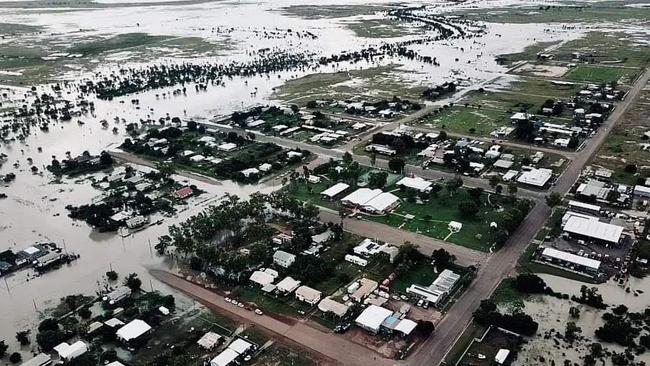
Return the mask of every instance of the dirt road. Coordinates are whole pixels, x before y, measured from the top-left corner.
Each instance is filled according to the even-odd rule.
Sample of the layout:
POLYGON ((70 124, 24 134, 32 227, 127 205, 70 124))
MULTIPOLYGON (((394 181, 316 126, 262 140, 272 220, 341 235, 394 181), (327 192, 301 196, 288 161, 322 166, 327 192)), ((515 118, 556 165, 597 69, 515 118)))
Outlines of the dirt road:
POLYGON ((299 321, 294 324, 288 324, 266 315, 259 316, 248 310, 234 306, 226 302, 223 297, 211 291, 168 272, 155 270, 151 272, 152 276, 171 287, 190 296, 206 306, 222 313, 227 313, 239 319, 244 319, 248 323, 258 326, 275 335, 281 340, 288 340, 308 349, 312 352, 332 360, 331 364, 350 365, 369 365, 386 366, 398 364, 395 360, 386 359, 371 350, 353 342, 342 336, 332 333, 327 333, 309 326, 306 322, 299 321))

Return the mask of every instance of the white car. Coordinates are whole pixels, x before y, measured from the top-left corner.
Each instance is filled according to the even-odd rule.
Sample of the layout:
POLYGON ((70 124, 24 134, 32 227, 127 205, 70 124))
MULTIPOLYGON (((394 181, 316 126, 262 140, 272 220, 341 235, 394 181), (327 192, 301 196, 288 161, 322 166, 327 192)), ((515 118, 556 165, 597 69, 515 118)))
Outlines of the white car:
POLYGON ((263 315, 263 312, 259 309, 255 309, 255 314, 259 315, 263 315))
POLYGON ((239 303, 237 306, 240 308, 244 308, 246 306, 242 303, 239 303))
POLYGON ((229 297, 225 297, 224 300, 229 303, 231 302, 231 299, 229 297))
POLYGON ((238 305, 238 302, 237 301, 233 299, 232 301, 231 299, 231 303, 236 306, 238 305))

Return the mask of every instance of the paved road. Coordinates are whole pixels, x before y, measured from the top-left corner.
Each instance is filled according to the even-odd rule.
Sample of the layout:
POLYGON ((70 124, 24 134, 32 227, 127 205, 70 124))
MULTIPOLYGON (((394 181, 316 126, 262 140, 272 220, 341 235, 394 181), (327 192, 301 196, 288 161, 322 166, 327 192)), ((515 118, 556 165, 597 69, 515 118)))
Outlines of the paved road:
POLYGON ((155 270, 150 272, 155 278, 171 287, 188 295, 210 308, 222 312, 228 313, 235 318, 243 320, 247 323, 256 325, 281 338, 298 344, 312 352, 333 360, 330 364, 353 365, 366 365, 389 366, 397 363, 393 360, 387 359, 369 349, 351 341, 343 336, 328 332, 324 332, 313 327, 302 321, 298 321, 292 324, 285 323, 267 315, 255 315, 250 311, 237 307, 225 302, 224 297, 210 290, 195 284, 166 271, 155 270))
MULTIPOLYGON (((437 365, 441 363, 446 355, 472 318, 472 313, 479 305, 481 300, 489 297, 501 280, 513 271, 521 254, 544 224, 552 210, 542 201, 536 204, 522 224, 506 243, 505 247, 490 257, 481 267, 477 273, 477 277, 437 326, 433 337, 429 338, 408 360, 408 364, 414 366, 437 365)), ((567 193, 579 176, 586 163, 590 160, 609 133, 612 127, 617 123, 639 94, 650 78, 650 70, 647 70, 637 81, 628 94, 625 100, 620 103, 594 137, 589 141, 584 150, 578 154, 558 180, 552 191, 563 194, 567 193)))
MULTIPOLYGON (((464 266, 475 265, 483 262, 487 259, 489 254, 419 234, 402 230, 383 224, 371 221, 349 218, 344 220, 343 225, 346 231, 365 237, 374 238, 397 245, 400 245, 407 241, 417 245, 420 251, 426 255, 430 255, 436 249, 443 248, 455 256, 457 263, 464 266)), ((320 209, 319 219, 323 222, 327 222, 340 223, 340 217, 337 212, 326 209, 320 209)))

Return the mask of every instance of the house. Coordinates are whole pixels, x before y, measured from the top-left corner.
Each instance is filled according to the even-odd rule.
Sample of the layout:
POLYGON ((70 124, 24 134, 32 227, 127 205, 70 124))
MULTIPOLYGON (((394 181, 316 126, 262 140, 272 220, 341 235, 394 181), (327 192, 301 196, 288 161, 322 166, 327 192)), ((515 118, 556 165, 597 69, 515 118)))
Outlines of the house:
POLYGON ((493 168, 502 169, 506 170, 511 168, 513 166, 514 162, 509 160, 501 159, 498 160, 493 163, 493 168))
POLYGON ((115 329, 114 328, 123 326, 125 323, 120 320, 116 318, 112 318, 104 322, 104 325, 109 326, 107 327, 115 329))
POLYGON ((362 208, 365 211, 376 214, 383 214, 392 210, 397 207, 400 203, 400 198, 391 193, 384 192, 374 197, 363 205, 362 208))
POLYGON ((224 143, 222 144, 217 146, 217 150, 225 152, 229 152, 235 150, 237 147, 238 146, 234 143, 224 143))
POLYGON ((62 360, 69 361, 74 359, 84 354, 88 351, 88 347, 86 343, 82 341, 77 341, 71 345, 65 342, 63 342, 56 346, 54 349, 62 360))
POLYGON ((563 227, 563 231, 573 237, 581 238, 595 241, 606 245, 617 244, 620 242, 624 228, 620 226, 606 223, 595 220, 577 216, 573 216, 568 219, 563 227))
POLYGON ((397 186, 404 188, 412 189, 421 192, 429 192, 431 189, 432 183, 420 177, 405 177, 396 183, 397 186))
POLYGON ((172 196, 178 199, 185 199, 190 196, 194 193, 192 188, 188 186, 185 186, 173 192, 172 196))
POLYGON ((253 344, 241 338, 236 338, 227 348, 214 358, 210 362, 209 366, 227 366, 236 364, 236 360, 240 358, 246 354, 250 351, 255 349, 253 344))
POLYGON ((116 333, 117 337, 124 342, 127 343, 140 337, 150 331, 152 327, 142 320, 138 319, 135 319, 130 322, 119 329, 116 333))
POLYGON ((49 365, 52 363, 52 359, 50 355, 44 353, 40 353, 31 359, 21 364, 21 366, 44 366, 49 365))
POLYGON ((336 183, 336 184, 321 192, 320 195, 324 197, 329 199, 333 199, 338 195, 345 191, 346 190, 350 187, 348 184, 342 183, 336 183))
POLYGON ((533 168, 521 174, 517 180, 520 183, 537 187, 544 187, 548 182, 551 178, 553 174, 552 170, 544 168, 533 168))
POLYGON ((216 333, 212 332, 206 332, 197 342, 197 344, 203 348, 209 351, 213 349, 217 346, 219 342, 222 337, 216 333))
POLYGON ((295 297, 300 301, 306 302, 311 305, 314 305, 320 301, 321 297, 321 292, 304 285, 298 288, 295 292, 295 297))
POLYGON ((131 294, 131 289, 126 286, 121 286, 108 293, 102 297, 102 301, 110 305, 113 305, 117 303, 127 297, 131 294))
POLYGON ((259 270, 252 273, 250 277, 250 281, 263 287, 272 284, 278 276, 278 272, 268 269, 263 270, 259 270))
POLYGON ((144 225, 149 222, 149 218, 144 216, 136 216, 126 220, 126 226, 130 229, 135 229, 140 227, 144 225))
POLYGON ((347 305, 340 303, 327 297, 320 301, 318 305, 318 309, 324 313, 332 313, 339 317, 341 317, 345 315, 349 309, 347 305))
POLYGON ((282 280, 278 283, 276 284, 276 288, 282 293, 286 293, 286 294, 290 293, 294 291, 300 286, 301 282, 301 281, 296 280, 289 276, 287 276, 282 280))
POLYGON ((246 169, 245 169, 240 172, 245 178, 249 178, 249 177, 258 175, 261 172, 256 168, 248 168, 246 169))
POLYGON ((526 121, 530 120, 533 116, 532 114, 517 112, 518 113, 514 113, 510 118, 511 122, 514 123, 526 121))
POLYGON ((261 171, 264 172, 268 172, 272 169, 272 165, 268 163, 263 163, 257 168, 261 171))
POLYGON ((386 319, 394 314, 394 312, 388 309, 374 305, 370 305, 355 319, 355 323, 362 328, 373 333, 378 333, 382 324, 386 319))
POLYGON ((606 183, 595 179, 590 179, 585 183, 581 183, 576 190, 577 194, 584 197, 594 198, 603 200, 607 199, 611 190, 612 189, 608 188, 606 183))
POLYGON ((296 255, 280 250, 278 250, 274 253, 273 258, 273 262, 279 266, 284 268, 288 268, 292 264, 294 263, 296 259, 296 255))
POLYGON ((552 248, 544 248, 541 253, 540 258, 548 262, 560 265, 564 267, 569 267, 581 272, 584 272, 590 274, 597 274, 599 270, 601 263, 600 261, 588 258, 552 248))
POLYGON ((375 281, 370 279, 365 278, 361 278, 359 281, 347 288, 351 299, 357 302, 361 302, 369 295, 378 288, 379 284, 375 281))
POLYGON ((384 192, 380 189, 360 188, 341 199, 342 204, 349 206, 354 206, 359 207, 363 205, 370 200, 375 197, 384 192))
POLYGON ((307 179, 308 182, 314 184, 320 183, 321 179, 319 176, 314 175, 310 175, 307 179))

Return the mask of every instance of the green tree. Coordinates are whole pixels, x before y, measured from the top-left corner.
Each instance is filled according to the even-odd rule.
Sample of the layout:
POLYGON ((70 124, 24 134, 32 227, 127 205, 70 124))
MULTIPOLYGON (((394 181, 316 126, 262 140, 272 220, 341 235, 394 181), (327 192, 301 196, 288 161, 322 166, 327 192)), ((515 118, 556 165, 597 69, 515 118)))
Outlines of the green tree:
POLYGON ((501 180, 500 176, 496 175, 492 175, 489 179, 489 184, 494 190, 498 186, 501 181, 501 180))
POLYGON ((22 360, 22 356, 20 353, 16 352, 15 352, 11 354, 9 358, 10 362, 15 364, 21 362, 22 360))
POLYGON ((369 176, 369 181, 368 183, 370 187, 375 188, 383 188, 386 184, 388 176, 388 173, 383 171, 379 171, 381 172, 372 172, 369 176))
POLYGON ((30 330, 25 330, 27 331, 18 331, 16 334, 16 340, 23 346, 27 345, 31 343, 29 336, 30 332, 30 330))
POLYGON ((515 196, 518 190, 517 184, 514 182, 510 182, 507 187, 508 191, 508 194, 512 196, 515 196))
POLYGON ((176 173, 176 171, 173 165, 173 164, 165 162, 160 162, 156 163, 156 168, 160 174, 163 179, 167 179, 172 175, 176 173))
POLYGON ((2 341, 0 341, 0 358, 4 358, 8 349, 8 344, 7 346, 4 340, 2 341))
POLYGON ((135 273, 131 273, 126 278, 125 277, 124 284, 132 290, 132 292, 136 292, 140 290, 142 283, 137 274, 135 273))
POLYGON ((388 165, 390 170, 392 171, 401 173, 403 170, 406 164, 404 160, 400 158, 392 158, 391 160, 390 158, 388 165))
POLYGON ((562 203, 562 195, 556 192, 553 192, 546 196, 546 202, 549 207, 553 208, 557 206, 562 203))

